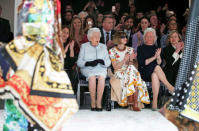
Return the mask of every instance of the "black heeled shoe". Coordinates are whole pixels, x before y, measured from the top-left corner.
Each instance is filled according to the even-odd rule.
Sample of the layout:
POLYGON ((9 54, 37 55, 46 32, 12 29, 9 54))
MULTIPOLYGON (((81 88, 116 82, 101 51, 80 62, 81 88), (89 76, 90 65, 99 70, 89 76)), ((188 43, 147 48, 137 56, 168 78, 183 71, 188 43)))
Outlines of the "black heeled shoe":
POLYGON ((91 106, 91 111, 96 111, 97 109, 96 108, 92 108, 91 106))
POLYGON ((100 112, 104 110, 101 108, 96 108, 96 111, 100 112))

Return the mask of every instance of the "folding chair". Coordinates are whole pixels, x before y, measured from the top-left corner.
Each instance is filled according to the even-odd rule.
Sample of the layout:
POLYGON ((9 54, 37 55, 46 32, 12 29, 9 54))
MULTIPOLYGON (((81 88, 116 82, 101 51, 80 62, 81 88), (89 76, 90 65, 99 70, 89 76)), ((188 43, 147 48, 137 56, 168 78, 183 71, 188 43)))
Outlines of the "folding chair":
MULTIPOLYGON (((108 76, 105 80, 105 87, 103 96, 104 96, 102 101, 105 101, 105 103, 103 103, 107 111, 110 111, 111 109, 111 93, 110 89, 111 91, 110 82, 109 82, 110 80, 108 76)), ((79 80, 77 90, 77 101, 80 108, 80 99, 81 91, 80 91, 82 87, 88 87, 88 81, 86 81, 86 77, 81 74, 81 72, 78 72, 78 78, 79 80)))

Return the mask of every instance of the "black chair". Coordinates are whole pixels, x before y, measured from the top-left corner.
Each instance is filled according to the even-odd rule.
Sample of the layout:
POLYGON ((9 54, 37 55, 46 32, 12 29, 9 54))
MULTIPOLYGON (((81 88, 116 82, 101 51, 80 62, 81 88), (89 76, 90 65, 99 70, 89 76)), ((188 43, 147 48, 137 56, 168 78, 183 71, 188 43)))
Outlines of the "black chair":
MULTIPOLYGON (((108 76, 105 80, 105 86, 102 102, 102 106, 105 107, 107 111, 111 111, 111 92, 110 79, 108 76)), ((88 88, 88 81, 86 81, 86 77, 81 74, 81 72, 78 72, 78 78, 79 80, 77 88, 77 101, 80 108, 81 89, 81 88, 86 87, 88 88)))

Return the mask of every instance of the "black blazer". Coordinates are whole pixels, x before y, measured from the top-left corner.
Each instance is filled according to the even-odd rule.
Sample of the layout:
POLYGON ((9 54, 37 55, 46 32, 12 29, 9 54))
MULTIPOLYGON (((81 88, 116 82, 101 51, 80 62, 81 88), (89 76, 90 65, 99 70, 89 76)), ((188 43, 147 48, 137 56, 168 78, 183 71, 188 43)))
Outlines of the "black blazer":
POLYGON ((132 47, 132 43, 133 35, 134 34, 132 30, 132 28, 130 34, 130 35, 128 39, 128 41, 126 45, 130 47, 132 47))
MULTIPOLYGON (((103 28, 100 28, 101 35, 100 42, 101 43, 105 44, 104 35, 105 37, 104 31, 103 33, 103 28)), ((111 30, 111 41, 113 38, 113 36, 115 32, 114 30, 111 30)))
POLYGON ((0 41, 3 42, 9 42, 10 34, 10 26, 9 21, 3 18, 0 18, 0 41))
MULTIPOLYGON (((176 79, 178 72, 179 67, 181 59, 180 57, 173 65, 173 63, 175 60, 172 55, 173 55, 174 51, 175 53, 175 48, 170 44, 164 48, 163 53, 163 57, 165 61, 164 71, 167 78, 170 83, 174 86, 175 84, 176 79)), ((183 52, 181 51, 178 53, 180 54, 183 52)))

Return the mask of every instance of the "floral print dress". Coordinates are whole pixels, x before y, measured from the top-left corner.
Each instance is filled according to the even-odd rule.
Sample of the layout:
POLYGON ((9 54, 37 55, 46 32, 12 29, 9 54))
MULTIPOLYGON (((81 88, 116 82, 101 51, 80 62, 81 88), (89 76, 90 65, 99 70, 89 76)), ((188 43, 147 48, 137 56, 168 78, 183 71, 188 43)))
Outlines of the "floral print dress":
MULTIPOLYGON (((116 70, 115 69, 114 74, 117 79, 120 79, 122 91, 121 100, 119 103, 120 106, 126 106, 128 105, 127 101, 127 97, 133 95, 134 92, 135 94, 135 88, 138 88, 139 91, 138 96, 138 102, 145 103, 145 104, 149 104, 150 103, 149 96, 145 82, 141 79, 140 73, 138 71, 135 67, 134 65, 128 65, 124 64, 121 69, 116 70)), ((124 58, 125 54, 127 53, 131 54, 133 52, 133 48, 129 47, 126 47, 126 49, 122 51, 120 51, 115 47, 109 50, 109 54, 111 61, 116 61, 116 63, 117 63, 121 62, 124 58)))

